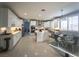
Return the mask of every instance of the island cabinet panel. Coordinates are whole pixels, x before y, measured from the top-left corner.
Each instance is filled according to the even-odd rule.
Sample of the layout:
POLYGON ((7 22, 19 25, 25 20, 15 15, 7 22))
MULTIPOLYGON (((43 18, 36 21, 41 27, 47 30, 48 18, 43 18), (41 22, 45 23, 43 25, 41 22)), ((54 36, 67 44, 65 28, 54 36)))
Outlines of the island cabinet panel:
POLYGON ((10 43, 9 49, 10 49, 14 48, 21 38, 22 34, 21 36, 21 31, 19 31, 14 34, 13 35, 11 38, 10 43))

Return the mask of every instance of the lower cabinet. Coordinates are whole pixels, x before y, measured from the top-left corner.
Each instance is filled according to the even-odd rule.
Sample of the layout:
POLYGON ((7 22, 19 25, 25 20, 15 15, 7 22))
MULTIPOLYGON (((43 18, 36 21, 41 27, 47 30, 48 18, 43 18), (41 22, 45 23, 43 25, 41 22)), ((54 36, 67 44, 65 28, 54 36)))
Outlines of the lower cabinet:
POLYGON ((18 33, 14 34, 13 35, 10 41, 10 44, 9 49, 13 49, 11 48, 15 47, 16 43, 17 44, 21 37, 22 35, 20 30, 18 33))

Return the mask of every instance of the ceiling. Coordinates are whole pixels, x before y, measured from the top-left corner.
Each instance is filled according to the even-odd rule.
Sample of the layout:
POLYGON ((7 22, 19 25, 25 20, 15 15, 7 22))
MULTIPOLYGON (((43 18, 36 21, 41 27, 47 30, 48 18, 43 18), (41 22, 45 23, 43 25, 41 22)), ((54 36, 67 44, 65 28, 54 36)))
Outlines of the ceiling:
MULTIPOLYGON (((50 19, 54 17, 62 15, 62 13, 61 10, 63 9, 63 14, 66 14, 76 10, 75 11, 79 9, 79 3, 78 2, 6 2, 6 3, 2 3, 2 4, 4 4, 12 9, 20 17, 24 19, 27 19, 28 18, 28 19, 47 20, 47 19, 50 19), (41 11, 41 9, 45 9, 45 11, 41 11)), ((0 4, 1 4, 1 3, 0 4)))

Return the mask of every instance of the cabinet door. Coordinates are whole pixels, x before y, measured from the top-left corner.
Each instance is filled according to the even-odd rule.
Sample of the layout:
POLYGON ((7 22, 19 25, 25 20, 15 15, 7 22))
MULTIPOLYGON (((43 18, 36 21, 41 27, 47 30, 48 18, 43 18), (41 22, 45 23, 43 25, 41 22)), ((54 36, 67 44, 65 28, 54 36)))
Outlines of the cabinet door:
POLYGON ((16 33, 13 37, 13 46, 15 46, 17 42, 17 38, 18 39, 16 35, 16 33))
POLYGON ((13 14, 8 8, 8 27, 11 27, 14 23, 14 19, 13 14))
POLYGON ((0 28, 2 24, 2 9, 0 7, 0 28))
POLYGON ((0 27, 6 27, 8 24, 8 17, 7 8, 0 8, 0 27))
POLYGON ((8 27, 8 9, 6 8, 4 8, 3 13, 3 19, 2 20, 4 21, 2 22, 4 27, 8 27))

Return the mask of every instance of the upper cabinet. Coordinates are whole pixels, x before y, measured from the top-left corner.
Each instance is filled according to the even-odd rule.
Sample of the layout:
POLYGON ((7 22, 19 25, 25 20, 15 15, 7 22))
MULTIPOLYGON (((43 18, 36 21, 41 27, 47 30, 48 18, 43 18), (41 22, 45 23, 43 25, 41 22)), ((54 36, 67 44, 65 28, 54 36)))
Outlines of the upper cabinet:
POLYGON ((18 26, 19 28, 22 24, 21 25, 22 20, 19 19, 12 11, 7 8, 0 8, 0 27, 13 27, 18 26))
POLYGON ((8 18, 7 8, 0 8, 0 27, 7 26, 8 24, 8 20, 7 22, 8 18))

